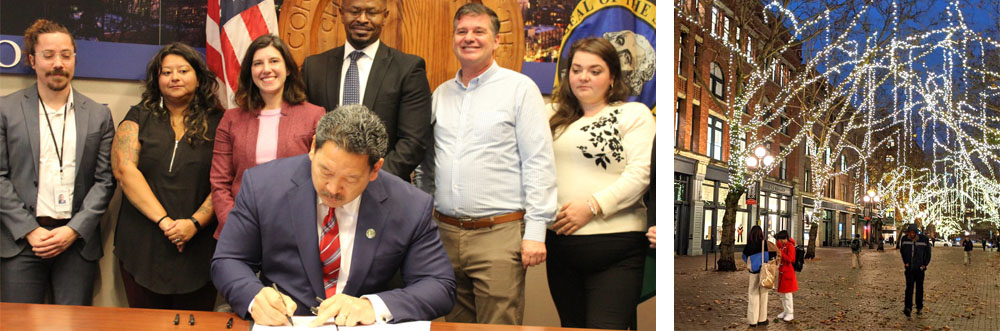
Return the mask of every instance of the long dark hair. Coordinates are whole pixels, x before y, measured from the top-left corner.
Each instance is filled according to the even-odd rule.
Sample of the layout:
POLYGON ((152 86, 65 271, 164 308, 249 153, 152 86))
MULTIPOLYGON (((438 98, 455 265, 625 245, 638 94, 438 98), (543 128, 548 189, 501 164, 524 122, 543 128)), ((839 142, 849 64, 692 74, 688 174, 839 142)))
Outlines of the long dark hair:
POLYGON ((184 116, 185 131, 189 143, 203 142, 212 140, 208 137, 208 118, 211 113, 222 111, 216 92, 219 86, 214 73, 208 69, 207 65, 199 53, 189 46, 178 41, 164 46, 151 60, 147 66, 147 72, 140 106, 151 111, 154 115, 162 119, 169 119, 169 112, 162 103, 162 96, 159 86, 159 77, 162 67, 163 59, 168 55, 177 55, 185 59, 193 69, 198 81, 198 86, 184 116))
POLYGON ((266 105, 261 95, 259 87, 254 84, 252 74, 253 57, 258 50, 271 46, 275 47, 281 55, 286 67, 286 79, 284 83, 282 96, 284 101, 290 104, 300 104, 306 100, 305 86, 296 63, 287 45, 278 37, 272 34, 265 34, 255 39, 248 48, 241 64, 238 88, 235 94, 235 101, 241 110, 255 113, 266 105))
POLYGON ((748 242, 760 242, 764 240, 764 237, 762 229, 759 225, 754 225, 751 229, 748 236, 748 242))
POLYGON ((617 52, 613 45, 605 39, 597 37, 587 37, 573 43, 564 61, 565 67, 560 69, 560 81, 555 94, 553 96, 553 102, 557 104, 555 113, 550 119, 550 127, 553 137, 558 137, 564 128, 582 117, 583 112, 578 100, 571 90, 569 76, 574 56, 578 51, 589 53, 599 56, 607 65, 612 79, 612 85, 605 100, 609 104, 622 101, 629 96, 630 91, 622 74, 620 60, 617 52))

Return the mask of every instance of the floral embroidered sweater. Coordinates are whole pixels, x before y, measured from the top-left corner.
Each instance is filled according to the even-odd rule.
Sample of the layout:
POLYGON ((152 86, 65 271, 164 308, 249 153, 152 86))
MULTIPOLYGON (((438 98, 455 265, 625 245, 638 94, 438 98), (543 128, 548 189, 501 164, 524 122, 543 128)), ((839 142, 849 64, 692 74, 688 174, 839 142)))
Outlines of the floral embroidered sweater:
MULTIPOLYGON (((587 235, 639 231, 646 232, 646 210, 641 201, 642 196, 648 188, 652 145, 655 134, 655 120, 648 108, 643 103, 630 102, 609 105, 593 116, 580 118, 554 135, 553 146, 557 174, 558 202, 560 207, 571 201, 593 196, 603 211, 577 231, 573 235, 587 235)), ((554 112, 555 104, 549 104, 550 117, 554 112)))

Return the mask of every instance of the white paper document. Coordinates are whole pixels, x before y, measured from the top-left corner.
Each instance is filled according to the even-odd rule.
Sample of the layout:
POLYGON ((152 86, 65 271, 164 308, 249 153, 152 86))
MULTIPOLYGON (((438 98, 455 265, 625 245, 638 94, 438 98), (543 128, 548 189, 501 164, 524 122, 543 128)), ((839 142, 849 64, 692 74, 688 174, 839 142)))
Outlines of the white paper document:
POLYGON ((430 331, 431 321, 421 321, 407 322, 395 324, 379 324, 364 326, 346 327, 344 326, 338 327, 333 324, 332 319, 325 324, 315 328, 309 328, 308 324, 316 318, 315 316, 292 316, 294 326, 266 326, 254 324, 251 330, 256 331, 281 330, 304 330, 327 331, 422 331, 430 331))

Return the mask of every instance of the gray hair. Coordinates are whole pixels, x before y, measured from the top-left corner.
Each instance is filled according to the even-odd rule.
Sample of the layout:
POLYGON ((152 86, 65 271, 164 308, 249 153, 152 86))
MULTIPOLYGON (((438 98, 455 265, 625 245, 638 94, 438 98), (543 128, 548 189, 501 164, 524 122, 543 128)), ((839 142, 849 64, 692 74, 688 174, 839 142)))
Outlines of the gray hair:
POLYGON ((338 147, 350 153, 355 154, 368 155, 369 167, 373 167, 386 153, 388 142, 387 132, 381 120, 365 106, 360 104, 354 104, 341 106, 329 112, 322 117, 317 125, 315 141, 317 151, 328 141, 333 143, 338 147))
POLYGON ((490 17, 491 27, 490 25, 494 37, 499 34, 500 22, 497 14, 490 8, 480 3, 467 3, 458 9, 454 17, 453 24, 453 30, 457 28, 457 22, 463 17, 469 15, 475 16, 482 15, 487 15, 490 17))

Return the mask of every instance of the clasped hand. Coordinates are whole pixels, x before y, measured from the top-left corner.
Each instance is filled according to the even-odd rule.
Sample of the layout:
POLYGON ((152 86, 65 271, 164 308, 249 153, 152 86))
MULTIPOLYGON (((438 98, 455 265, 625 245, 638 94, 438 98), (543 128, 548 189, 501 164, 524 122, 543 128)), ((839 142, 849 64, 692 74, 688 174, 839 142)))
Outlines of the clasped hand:
POLYGON ((67 226, 61 226, 50 230, 40 227, 27 234, 26 238, 31 246, 34 253, 40 258, 45 259, 56 257, 63 252, 74 243, 78 236, 75 230, 67 226))
POLYGON ((175 220, 168 217, 159 223, 159 228, 170 242, 176 245, 178 251, 183 252, 184 245, 198 232, 191 220, 185 219, 181 219, 175 220))

